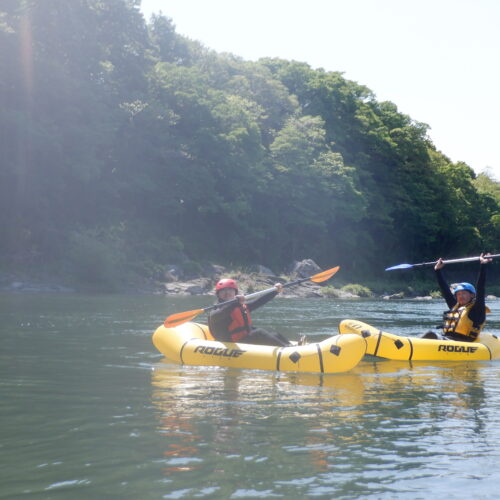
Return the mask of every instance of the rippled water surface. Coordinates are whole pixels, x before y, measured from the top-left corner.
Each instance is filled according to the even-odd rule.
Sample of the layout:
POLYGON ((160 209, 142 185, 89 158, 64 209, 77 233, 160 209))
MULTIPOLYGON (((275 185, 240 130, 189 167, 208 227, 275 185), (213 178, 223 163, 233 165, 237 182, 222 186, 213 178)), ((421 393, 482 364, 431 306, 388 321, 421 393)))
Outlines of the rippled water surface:
MULTIPOLYGON (((430 497, 497 499, 500 482, 500 362, 409 363, 366 358, 351 372, 327 376, 183 366, 168 363, 151 345, 151 334, 168 314, 210 305, 210 297, 189 298, 148 296, 30 294, 0 294, 0 456, 0 499, 53 499, 316 498, 426 499, 430 497)), ((339 320, 354 317, 394 333, 417 335, 436 325, 444 306, 440 301, 325 300, 277 299, 253 314, 255 324, 287 334, 295 340, 302 332, 317 340, 336 333, 339 320)), ((500 335, 500 301, 492 301, 487 330, 500 335)))

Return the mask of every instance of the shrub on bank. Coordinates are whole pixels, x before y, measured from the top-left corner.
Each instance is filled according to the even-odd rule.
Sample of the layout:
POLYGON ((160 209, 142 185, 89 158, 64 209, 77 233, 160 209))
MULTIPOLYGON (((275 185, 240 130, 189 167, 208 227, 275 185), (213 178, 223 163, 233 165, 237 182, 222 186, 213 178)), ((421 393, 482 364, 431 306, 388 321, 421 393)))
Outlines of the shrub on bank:
POLYGON ((368 287, 358 284, 347 284, 338 289, 330 285, 322 287, 321 291, 324 296, 330 298, 345 298, 350 296, 365 297, 372 297, 373 295, 372 291, 368 287))
POLYGON ((326 286, 322 287, 321 291, 324 296, 328 298, 339 298, 340 296, 339 290, 336 289, 332 286, 326 286))
POLYGON ((360 284, 347 284, 341 288, 341 291, 349 293, 356 295, 360 297, 369 297, 373 296, 373 294, 371 290, 367 287, 360 284))

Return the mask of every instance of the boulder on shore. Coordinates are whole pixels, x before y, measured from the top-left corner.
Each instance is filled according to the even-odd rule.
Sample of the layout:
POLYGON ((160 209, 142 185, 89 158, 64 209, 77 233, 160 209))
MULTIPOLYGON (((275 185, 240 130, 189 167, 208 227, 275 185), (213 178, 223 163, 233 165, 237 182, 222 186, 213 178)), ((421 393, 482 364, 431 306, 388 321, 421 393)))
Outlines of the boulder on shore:
POLYGON ((309 276, 312 276, 316 274, 321 272, 323 270, 311 259, 305 259, 301 261, 295 261, 291 268, 291 275, 295 276, 298 278, 305 278, 309 276))
MULTIPOLYGON (((290 276, 278 276, 270 269, 261 265, 256 265, 250 268, 251 272, 228 271, 222 266, 211 265, 204 268, 205 276, 180 281, 179 277, 185 275, 182 269, 169 266, 172 270, 167 278, 160 285, 160 293, 166 294, 197 295, 213 294, 216 282, 223 276, 237 280, 240 294, 247 294, 273 287, 277 282, 284 283, 316 274, 321 272, 321 268, 310 258, 299 262, 295 262, 290 269, 290 276)), ((295 286, 283 289, 282 297, 323 297, 321 290, 321 285, 308 281, 295 286)))

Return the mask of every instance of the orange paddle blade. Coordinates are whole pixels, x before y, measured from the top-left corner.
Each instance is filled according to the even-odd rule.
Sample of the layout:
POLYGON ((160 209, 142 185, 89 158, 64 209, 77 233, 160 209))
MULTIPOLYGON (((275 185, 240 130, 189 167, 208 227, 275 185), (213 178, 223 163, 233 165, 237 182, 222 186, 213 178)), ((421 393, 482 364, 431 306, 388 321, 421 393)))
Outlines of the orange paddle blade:
POLYGON ((327 280, 337 273, 340 268, 340 266, 336 266, 336 267, 326 270, 313 276, 309 278, 311 281, 319 283, 327 280))
POLYGON ((173 314, 167 317, 164 322, 164 326, 168 328, 174 327, 189 321, 193 319, 200 314, 204 312, 204 309, 200 309, 196 310, 186 311, 179 313, 173 314))

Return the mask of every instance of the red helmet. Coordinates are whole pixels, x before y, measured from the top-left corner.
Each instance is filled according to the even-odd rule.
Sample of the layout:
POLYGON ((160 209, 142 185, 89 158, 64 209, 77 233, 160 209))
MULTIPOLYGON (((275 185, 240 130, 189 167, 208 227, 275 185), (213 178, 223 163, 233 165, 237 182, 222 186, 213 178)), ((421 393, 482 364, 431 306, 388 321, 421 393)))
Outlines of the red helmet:
POLYGON ((217 282, 215 289, 216 291, 217 292, 225 288, 232 288, 236 290, 236 292, 238 292, 238 288, 236 283, 237 282, 232 279, 222 279, 217 282))

